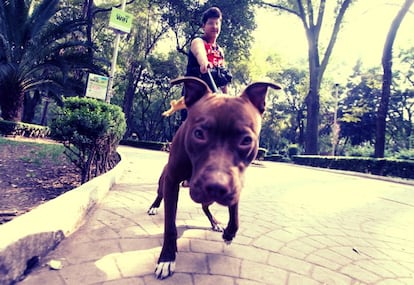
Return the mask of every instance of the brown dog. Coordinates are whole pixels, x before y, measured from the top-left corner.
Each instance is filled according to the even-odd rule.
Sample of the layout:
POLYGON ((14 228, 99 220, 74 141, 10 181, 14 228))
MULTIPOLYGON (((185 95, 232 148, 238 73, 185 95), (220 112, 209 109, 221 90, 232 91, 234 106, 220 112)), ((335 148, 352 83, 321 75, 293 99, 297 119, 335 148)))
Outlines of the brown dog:
POLYGON ((165 214, 164 229, 164 240, 162 249, 155 272, 157 279, 163 279, 173 274, 174 270, 177 247, 177 240, 176 217, 179 186, 180 182, 190 180, 190 196, 196 202, 202 204, 203 209, 210 221, 214 230, 221 231, 221 227, 211 214, 208 208, 212 203, 216 202, 229 208, 229 222, 223 233, 224 242, 230 243, 235 236, 238 229, 238 203, 243 183, 244 170, 256 156, 258 149, 258 141, 261 125, 261 117, 265 109, 265 99, 268 88, 281 89, 278 85, 271 83, 259 82, 249 85, 240 96, 236 97, 214 94, 202 80, 194 77, 184 77, 172 81, 171 84, 184 83, 184 90, 185 104, 188 110, 188 116, 185 122, 179 128, 172 141, 168 163, 164 168, 159 181, 158 195, 148 213, 154 215, 163 197, 165 214))

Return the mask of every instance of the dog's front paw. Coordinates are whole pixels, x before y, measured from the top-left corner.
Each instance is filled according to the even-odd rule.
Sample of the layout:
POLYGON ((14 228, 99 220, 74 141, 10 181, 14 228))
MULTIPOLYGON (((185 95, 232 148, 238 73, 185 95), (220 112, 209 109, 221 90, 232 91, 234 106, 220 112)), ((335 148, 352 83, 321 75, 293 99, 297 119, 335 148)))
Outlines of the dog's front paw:
POLYGON ((155 272, 155 276, 156 278, 161 280, 167 278, 173 274, 175 270, 175 261, 170 261, 168 262, 159 262, 156 267, 155 272))
POLYGON ((232 233, 230 232, 226 229, 225 229, 223 234, 222 237, 225 243, 229 245, 232 241, 235 236, 235 233, 232 233))
POLYGON ((152 207, 147 211, 148 215, 157 215, 158 213, 158 208, 154 207, 152 207))

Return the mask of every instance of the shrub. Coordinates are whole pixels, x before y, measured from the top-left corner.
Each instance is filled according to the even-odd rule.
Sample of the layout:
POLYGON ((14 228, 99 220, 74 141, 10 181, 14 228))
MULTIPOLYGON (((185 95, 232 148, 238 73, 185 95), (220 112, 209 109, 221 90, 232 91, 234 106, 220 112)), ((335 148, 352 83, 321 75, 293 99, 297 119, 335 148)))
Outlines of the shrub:
POLYGON ((50 134, 50 129, 47 127, 33 124, 18 122, 9 121, 5 120, 0 120, 0 134, 6 136, 21 136, 33 138, 41 138, 46 137, 50 134))
POLYGON ((299 146, 295 144, 291 144, 293 145, 289 145, 288 150, 288 154, 289 158, 290 158, 295 155, 298 155, 299 153, 299 146))
POLYGON ((298 156, 293 156, 292 158, 295 164, 306 165, 316 167, 360 172, 364 173, 368 173, 376 175, 398 177, 412 179, 414 178, 414 162, 405 160, 387 159, 382 158, 382 159, 362 157, 358 158, 354 157, 338 157, 316 156, 300 155, 298 156))
POLYGON ((401 150, 397 153, 394 155, 396 159, 409 160, 414 160, 414 149, 408 149, 410 150, 404 149, 406 150, 401 150))
POLYGON ((65 99, 62 107, 57 108, 55 116, 51 123, 51 137, 63 143, 66 149, 65 153, 71 160, 81 171, 82 183, 84 183, 96 176, 107 171, 111 165, 110 157, 116 153, 116 149, 126 130, 126 123, 124 114, 119 106, 113 105, 91 98, 70 97, 65 99))

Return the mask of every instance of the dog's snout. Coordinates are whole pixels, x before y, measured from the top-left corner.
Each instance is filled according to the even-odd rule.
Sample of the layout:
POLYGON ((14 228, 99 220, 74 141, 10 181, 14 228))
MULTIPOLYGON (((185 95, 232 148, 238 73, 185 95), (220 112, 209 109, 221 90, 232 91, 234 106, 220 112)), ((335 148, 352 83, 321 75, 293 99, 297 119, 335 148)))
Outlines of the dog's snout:
POLYGON ((226 186, 219 183, 211 183, 207 185, 206 186, 206 190, 209 195, 214 198, 221 198, 225 196, 228 192, 228 190, 226 186))

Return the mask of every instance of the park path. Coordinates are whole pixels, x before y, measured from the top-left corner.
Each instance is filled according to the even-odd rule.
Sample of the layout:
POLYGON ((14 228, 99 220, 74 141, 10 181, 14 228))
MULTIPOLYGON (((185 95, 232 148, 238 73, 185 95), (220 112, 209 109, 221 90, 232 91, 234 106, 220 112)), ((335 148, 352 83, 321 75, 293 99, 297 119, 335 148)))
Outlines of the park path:
MULTIPOLYGON (((212 232, 199 204, 192 202, 185 188, 181 190, 177 222, 179 233, 176 273, 168 279, 161 281, 155 279, 153 273, 162 243, 163 219, 163 206, 158 216, 149 216, 145 213, 155 196, 159 174, 168 157, 166 153, 120 146, 119 150, 122 154, 126 164, 123 176, 91 214, 85 224, 76 232, 63 241, 44 261, 55 260, 62 261, 63 267, 59 270, 50 270, 47 265, 38 268, 19 284, 26 285, 49 284, 57 285, 102 284, 134 284, 141 285, 164 284, 225 285, 292 284, 342 284, 346 285, 367 284, 414 284, 414 186, 280 163, 264 162, 260 165, 253 165, 247 171, 245 188, 242 193, 240 207, 240 229, 233 243, 228 246, 222 241, 220 233, 212 232)), ((227 208, 213 204, 212 211, 221 222, 227 222, 227 208)))

